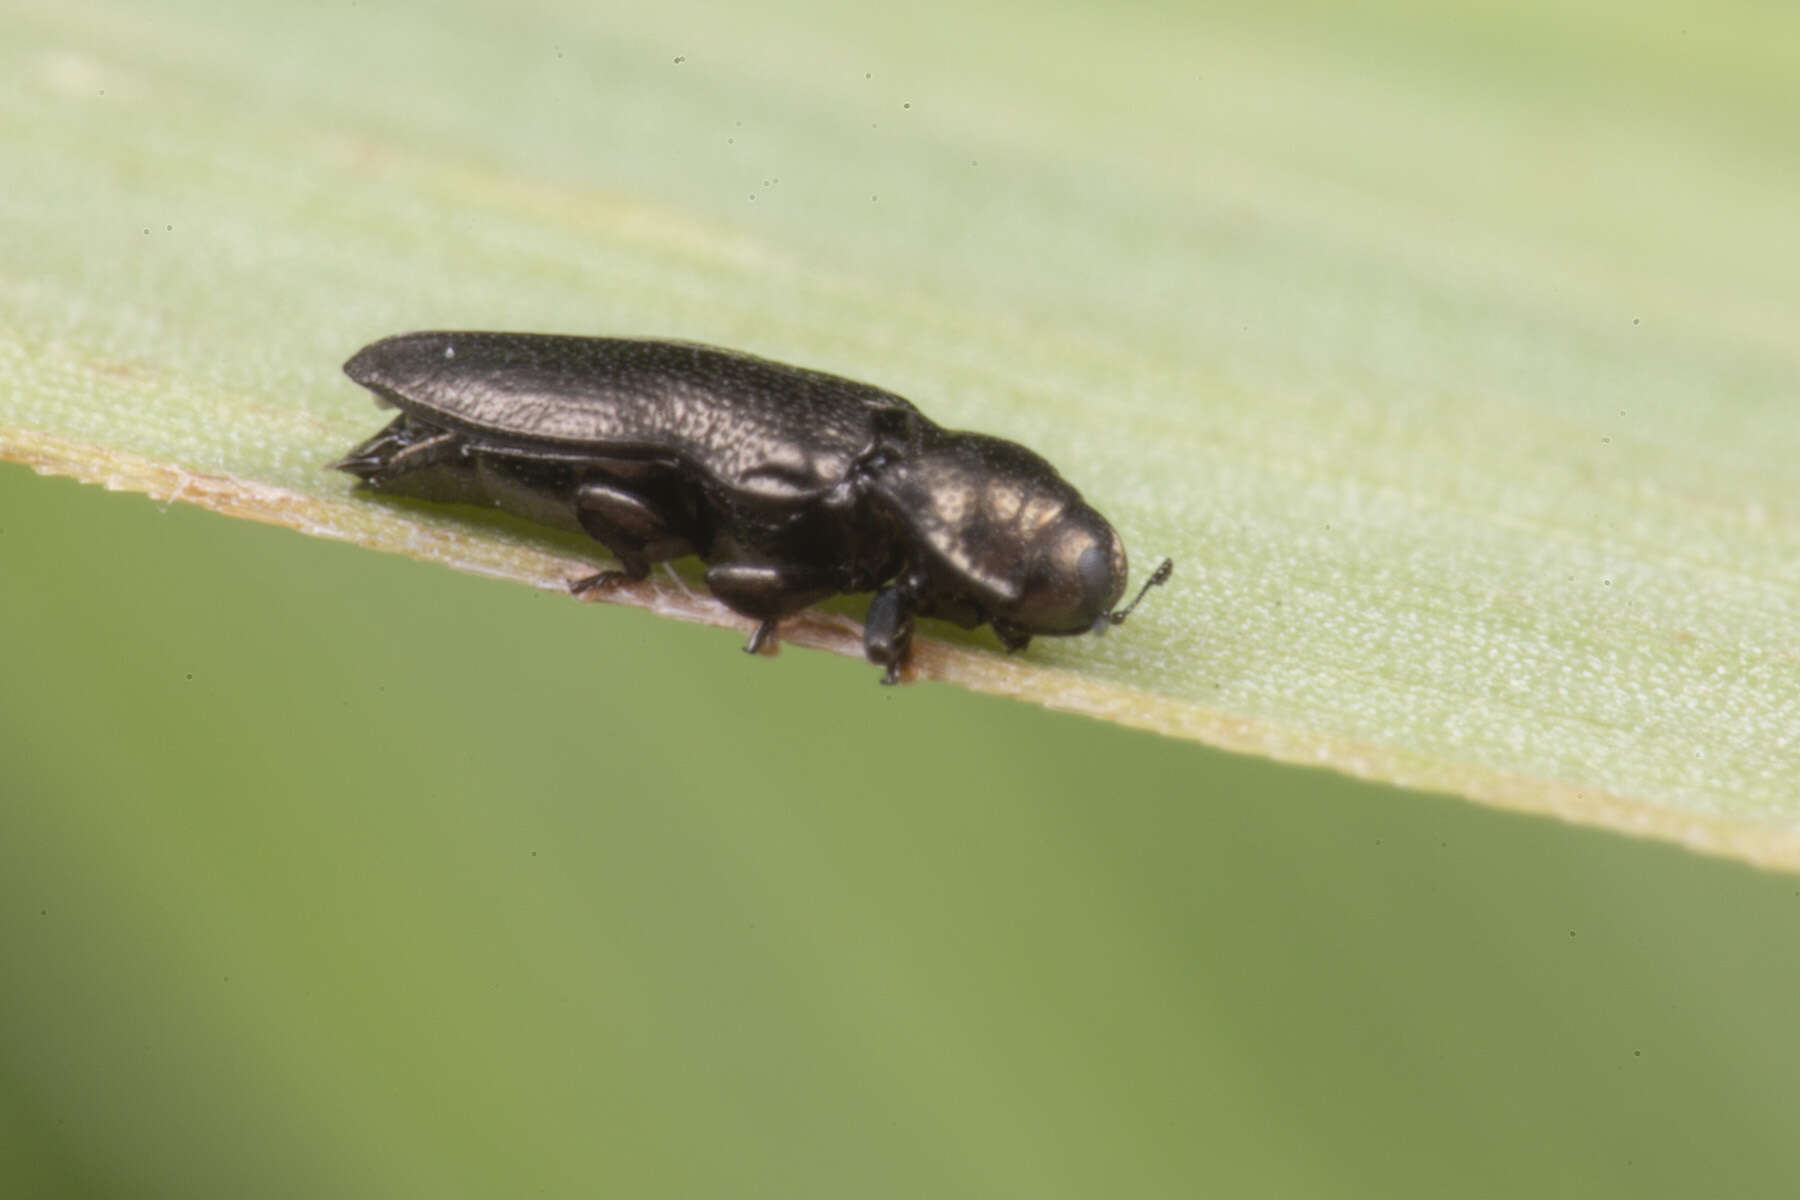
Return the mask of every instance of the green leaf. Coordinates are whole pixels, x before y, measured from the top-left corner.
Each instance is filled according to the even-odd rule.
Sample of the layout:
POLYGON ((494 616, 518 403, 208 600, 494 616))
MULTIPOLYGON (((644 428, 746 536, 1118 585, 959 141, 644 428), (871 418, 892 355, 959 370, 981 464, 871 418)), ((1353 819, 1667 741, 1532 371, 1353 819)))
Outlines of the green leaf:
MULTIPOLYGON (((1699 23, 1674 4, 1455 10, 1397 3, 1353 11, 1302 2, 1193 13, 1022 6, 875 15, 796 3, 777 11, 676 5, 634 24, 546 0, 521 21, 510 8, 353 6, 320 19, 199 4, 9 6, 0 141, 0 454, 47 470, 555 589, 589 564, 592 548, 487 515, 363 499, 323 466, 380 420, 336 365, 367 340, 414 327, 483 327, 693 337, 864 378, 907 395, 944 423, 1012 436, 1046 453, 1120 526, 1140 568, 1167 553, 1178 573, 1115 638, 1042 643, 1009 660, 986 637, 927 640, 920 673, 1186 738, 1652 836, 1769 865, 1800 867, 1800 423, 1797 16, 1747 2, 1699 23)), ((671 574, 622 599, 692 620, 734 621, 686 579, 671 574)), ((856 652, 853 604, 797 620, 790 640, 856 652)))

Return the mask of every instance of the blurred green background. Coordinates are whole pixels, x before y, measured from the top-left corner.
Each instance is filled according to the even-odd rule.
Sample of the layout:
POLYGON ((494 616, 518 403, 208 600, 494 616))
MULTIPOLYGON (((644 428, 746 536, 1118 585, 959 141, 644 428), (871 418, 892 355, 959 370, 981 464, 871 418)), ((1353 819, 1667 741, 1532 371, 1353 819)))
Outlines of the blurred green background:
POLYGON ((0 621, 8 647, 0 704, 0 953, 0 1166, 7 1195, 1307 1196, 1790 1195, 1800 1183, 1792 1131, 1799 1095, 1800 883, 1660 846, 1271 765, 934 685, 883 690, 865 664, 791 650, 770 662, 741 655, 737 633, 691 627, 58 480, 0 467, 0 621))

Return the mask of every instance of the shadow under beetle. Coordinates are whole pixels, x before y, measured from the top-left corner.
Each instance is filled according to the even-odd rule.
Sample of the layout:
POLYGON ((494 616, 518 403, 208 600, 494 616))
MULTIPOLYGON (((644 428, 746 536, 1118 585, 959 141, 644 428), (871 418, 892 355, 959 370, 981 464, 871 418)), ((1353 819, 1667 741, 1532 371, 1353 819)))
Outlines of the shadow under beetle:
POLYGON ((866 654, 894 684, 908 659, 915 615, 942 618, 969 629, 989 622, 1007 650, 1022 650, 1034 635, 1074 635, 1121 623, 1150 587, 1167 581, 1173 565, 1165 559, 1127 608, 1115 609, 1126 587, 1127 555, 1116 532, 1045 460, 1020 445, 983 434, 943 430, 899 396, 850 380, 716 348, 681 342, 479 332, 417 332, 383 339, 356 353, 343 370, 401 415, 334 464, 372 489, 495 506, 541 523, 585 531, 615 555, 621 566, 571 583, 578 595, 645 578, 652 563, 693 554, 707 562, 706 585, 726 606, 759 622, 745 649, 753 653, 773 641, 779 620, 833 594, 874 591, 863 636, 866 654))

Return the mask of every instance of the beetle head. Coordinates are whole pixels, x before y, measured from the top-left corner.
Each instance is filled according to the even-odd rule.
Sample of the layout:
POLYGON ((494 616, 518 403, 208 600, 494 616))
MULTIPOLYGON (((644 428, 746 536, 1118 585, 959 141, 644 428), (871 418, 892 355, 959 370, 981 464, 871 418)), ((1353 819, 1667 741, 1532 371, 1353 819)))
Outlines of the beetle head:
POLYGON ((980 434, 939 432, 912 452, 883 467, 872 485, 894 521, 907 532, 912 559, 927 580, 932 610, 948 615, 972 604, 981 616, 1027 634, 1079 634, 1106 620, 1124 592, 1127 568, 1124 546, 1109 524, 1040 456, 1014 443, 980 434))
POLYGON ((994 615, 1026 632, 1037 634, 1078 634, 1104 626, 1125 589, 1128 569, 1123 542, 1103 517, 1083 502, 1077 501, 1065 507, 1059 517, 1043 526, 1027 544, 1023 559, 1024 566, 1016 599, 994 615))

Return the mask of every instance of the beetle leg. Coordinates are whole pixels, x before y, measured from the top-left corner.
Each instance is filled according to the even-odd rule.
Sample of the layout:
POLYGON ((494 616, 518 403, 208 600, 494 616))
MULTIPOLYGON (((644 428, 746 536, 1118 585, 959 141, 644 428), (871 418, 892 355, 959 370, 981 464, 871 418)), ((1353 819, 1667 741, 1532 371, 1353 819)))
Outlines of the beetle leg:
POLYGON ((994 631, 1008 653, 1013 653, 1026 649, 1032 639, 1032 635, 1007 622, 997 620, 991 623, 994 631))
POLYGON ((768 618, 759 622, 753 630, 744 648, 746 653, 754 655, 762 653, 767 646, 775 644, 778 620, 774 618, 768 618))
POLYGON ((745 647, 746 652, 756 654, 774 643, 778 622, 783 618, 839 591, 833 572, 821 568, 791 564, 720 563, 708 567, 705 578, 711 592, 733 610, 760 621, 745 647))
POLYGON ((670 514, 635 492, 604 482, 591 480, 578 485, 575 495, 575 516, 582 529, 616 556, 622 566, 577 580, 569 586, 576 595, 610 589, 624 582, 638 582, 647 577, 651 561, 660 561, 691 552, 686 540, 674 530, 670 514))
POLYGON ((879 589, 872 599, 866 619, 864 635, 865 655, 870 662, 885 667, 882 683, 890 686, 898 682, 899 674, 910 655, 915 604, 909 589, 898 583, 879 589))
POLYGON ((462 455, 462 443, 459 435, 401 415, 378 433, 329 466, 354 475, 369 487, 380 489, 401 475, 458 458, 462 455))
POLYGON ((568 586, 571 594, 581 598, 592 593, 603 593, 627 582, 638 582, 647 575, 647 567, 644 575, 633 575, 627 570, 611 569, 579 578, 570 582, 568 586))

